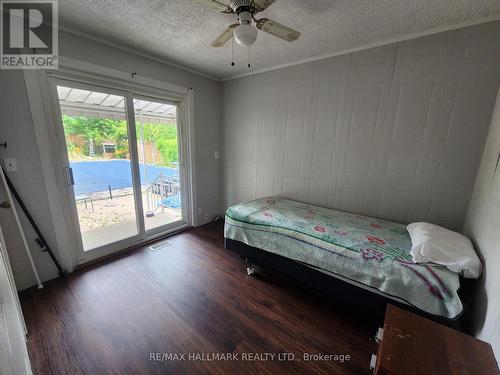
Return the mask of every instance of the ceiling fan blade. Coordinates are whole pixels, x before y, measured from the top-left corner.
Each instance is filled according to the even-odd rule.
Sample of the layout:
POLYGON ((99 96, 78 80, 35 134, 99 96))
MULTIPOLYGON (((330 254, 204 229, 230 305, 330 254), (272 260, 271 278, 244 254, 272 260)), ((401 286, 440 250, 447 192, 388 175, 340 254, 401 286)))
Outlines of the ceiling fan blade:
POLYGON ((238 24, 232 24, 211 43, 211 46, 216 48, 221 47, 229 40, 230 40, 233 35, 233 31, 236 26, 238 26, 238 24))
POLYGON ((255 10, 255 13, 263 11, 275 2, 275 0, 253 0, 253 6, 255 10))
POLYGON ((232 9, 226 4, 221 0, 194 0, 197 2, 202 4, 207 5, 207 6, 220 11, 224 13, 233 13, 232 9))
POLYGON ((261 30, 287 41, 292 42, 296 40, 300 37, 301 33, 288 27, 266 18, 261 18, 263 19, 256 20, 256 27, 261 30))

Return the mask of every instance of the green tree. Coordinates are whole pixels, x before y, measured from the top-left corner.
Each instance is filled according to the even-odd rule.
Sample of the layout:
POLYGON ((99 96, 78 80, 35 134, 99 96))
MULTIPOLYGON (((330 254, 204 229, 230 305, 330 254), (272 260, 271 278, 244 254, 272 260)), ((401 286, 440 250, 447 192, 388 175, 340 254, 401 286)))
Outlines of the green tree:
MULTIPOLYGON (((95 144, 99 144, 108 139, 116 140, 118 135, 126 137, 127 132, 125 122, 118 120, 94 118, 79 116, 72 117, 72 116, 63 115, 63 122, 65 134, 82 135, 89 143, 91 149, 95 144)), ((93 154, 93 150, 89 150, 89 154, 93 154)))
POLYGON ((147 123, 137 122, 137 135, 138 141, 141 141, 141 136, 144 142, 153 143, 161 155, 163 160, 166 165, 172 165, 173 162, 179 162, 177 136, 177 129, 175 124, 169 124, 147 123))
MULTIPOLYGON (((63 115, 64 130, 66 135, 76 135, 83 136, 90 146, 100 144, 107 139, 115 142, 116 148, 116 157, 126 157, 128 150, 128 131, 126 121, 122 120, 105 119, 80 116, 71 116, 63 115)), ((177 129, 175 124, 136 122, 136 130, 138 142, 142 141, 154 144, 166 165, 172 165, 172 163, 179 161, 177 137, 177 129)))
POLYGON ((166 164, 171 166, 173 162, 179 162, 177 139, 161 139, 156 142, 157 148, 166 164))

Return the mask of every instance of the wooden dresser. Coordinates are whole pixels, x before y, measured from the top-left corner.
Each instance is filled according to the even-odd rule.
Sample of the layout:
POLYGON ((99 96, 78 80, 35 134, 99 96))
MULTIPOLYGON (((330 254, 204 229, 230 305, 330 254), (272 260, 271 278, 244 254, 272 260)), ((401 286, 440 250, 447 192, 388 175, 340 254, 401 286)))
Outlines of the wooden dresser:
POLYGON ((489 344, 402 309, 388 304, 383 331, 379 330, 378 336, 379 345, 376 358, 372 358, 372 365, 374 365, 374 374, 381 375, 410 375, 417 374, 428 375, 437 374, 442 375, 449 374, 486 375, 500 373, 492 349, 489 344))

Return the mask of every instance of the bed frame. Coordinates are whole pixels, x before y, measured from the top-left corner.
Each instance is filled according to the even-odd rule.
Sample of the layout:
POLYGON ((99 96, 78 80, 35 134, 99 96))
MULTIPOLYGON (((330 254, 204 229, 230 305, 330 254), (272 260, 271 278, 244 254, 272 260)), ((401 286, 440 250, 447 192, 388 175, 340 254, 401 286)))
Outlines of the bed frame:
MULTIPOLYGON (((412 306, 378 293, 360 287, 329 274, 322 272, 297 261, 257 248, 253 247, 232 239, 224 238, 225 248, 237 253, 246 261, 248 274, 252 274, 256 265, 273 272, 287 279, 300 287, 319 295, 335 305, 345 308, 354 313, 361 312, 364 319, 379 323, 383 323, 387 304, 390 303, 455 329, 461 330, 459 317, 451 319, 429 314, 412 306)), ((465 309, 467 305, 459 292, 465 309)))

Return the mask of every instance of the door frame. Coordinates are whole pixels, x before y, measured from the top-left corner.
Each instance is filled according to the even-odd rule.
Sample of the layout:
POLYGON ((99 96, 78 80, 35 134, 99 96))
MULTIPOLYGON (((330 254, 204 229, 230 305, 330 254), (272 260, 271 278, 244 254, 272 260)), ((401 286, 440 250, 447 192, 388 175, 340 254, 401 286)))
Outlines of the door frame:
MULTIPOLYGON (((43 70, 25 70, 24 75, 33 122, 45 183, 56 239, 56 248, 63 266, 70 272, 78 265, 142 243, 192 226, 197 197, 195 186, 194 124, 193 120, 194 104, 193 88, 186 88, 130 73, 115 70, 62 57, 57 71, 43 70), (156 232, 152 231, 143 236, 114 243, 104 248, 83 252, 79 228, 75 228, 75 214, 76 206, 70 201, 75 198, 68 195, 72 192, 67 187, 66 174, 62 173, 67 156, 65 139, 61 148, 61 138, 52 124, 61 122, 59 103, 54 100, 50 82, 51 79, 56 79, 86 84, 120 92, 128 92, 130 96, 127 100, 132 100, 132 93, 144 97, 164 99, 178 103, 177 120, 182 131, 183 158, 185 181, 185 225, 156 232), (61 149, 66 155, 61 158, 61 149), (71 249, 66 251, 61 249, 71 249)), ((132 135, 130 129, 132 124, 128 124, 129 128, 129 137, 135 136, 135 124, 132 135)))
MULTIPOLYGON (((178 121, 178 117, 183 117, 180 108, 180 103, 169 99, 132 93, 132 100, 136 99, 140 100, 149 101, 171 105, 175 105, 176 109, 176 124, 178 144, 179 166, 179 175, 181 202, 185 200, 188 192, 186 188, 187 186, 187 178, 184 166, 186 157, 185 155, 185 130, 182 125, 182 121, 178 121)), ((145 235, 155 235, 176 226, 175 224, 180 221, 177 221, 147 230, 145 227, 145 235)), ((186 220, 188 213, 185 203, 181 203, 181 222, 186 220)), ((135 121, 136 121, 135 111, 132 117, 134 124, 133 123, 134 132, 136 133, 137 129, 135 121)), ((144 208, 144 202, 142 202, 142 194, 141 196, 141 208, 143 213, 145 213, 144 208)), ((140 174, 138 173, 137 183, 140 185, 140 174)), ((134 155, 137 155, 137 159, 139 159, 139 154, 137 149, 134 155)), ((136 141, 135 146, 137 147, 138 143, 136 141)), ((134 135, 137 140, 137 134, 134 135)), ((144 220, 143 216, 140 220, 144 220)), ((136 162, 140 165, 139 161, 136 162)))

